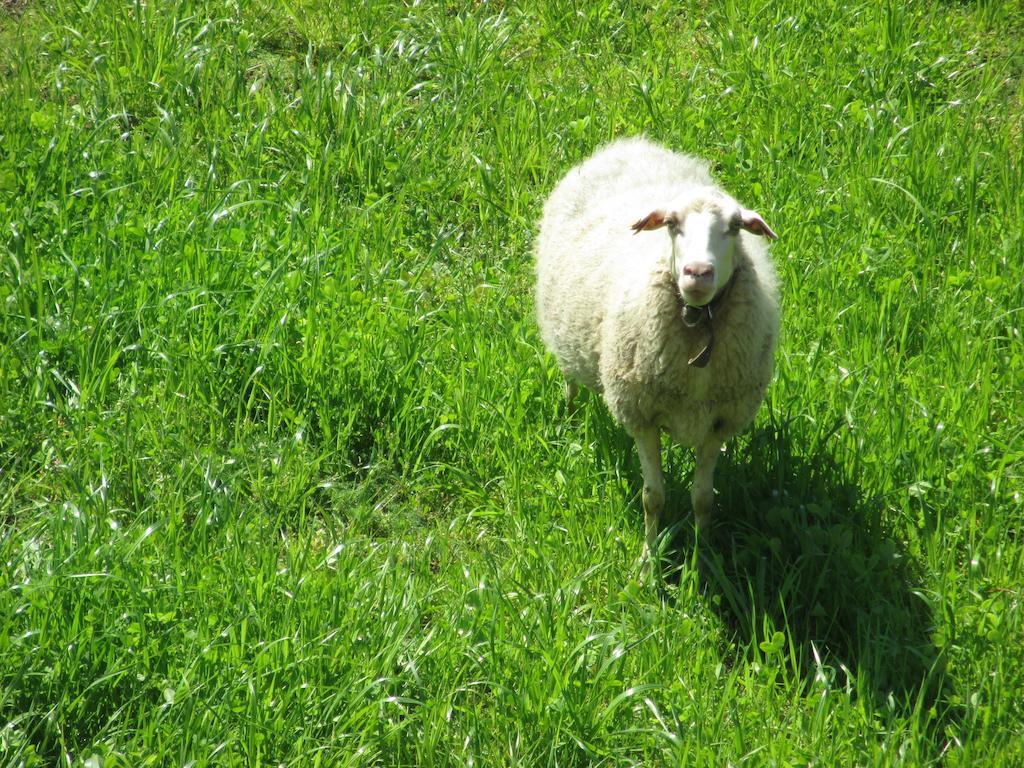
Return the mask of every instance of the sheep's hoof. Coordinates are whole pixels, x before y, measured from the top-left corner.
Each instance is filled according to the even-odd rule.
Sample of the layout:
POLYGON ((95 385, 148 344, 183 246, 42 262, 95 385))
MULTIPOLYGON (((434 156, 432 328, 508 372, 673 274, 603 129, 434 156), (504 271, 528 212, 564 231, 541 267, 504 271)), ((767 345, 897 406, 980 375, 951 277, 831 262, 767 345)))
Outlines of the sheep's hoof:
POLYGON ((661 583, 662 570, 660 557, 645 544, 642 551, 640 558, 637 564, 638 572, 638 581, 645 586, 650 587, 658 587, 661 583))

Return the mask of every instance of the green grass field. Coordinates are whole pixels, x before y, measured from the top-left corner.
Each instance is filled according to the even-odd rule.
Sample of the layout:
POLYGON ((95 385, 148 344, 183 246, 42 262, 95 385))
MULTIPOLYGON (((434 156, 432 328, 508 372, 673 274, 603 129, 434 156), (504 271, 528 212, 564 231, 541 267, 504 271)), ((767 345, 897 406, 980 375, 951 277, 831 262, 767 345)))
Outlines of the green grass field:
POLYGON ((1024 83, 1024 11, 1018 2, 630 2, 419 3, 256 0, 29 0, 0 8, 0 765, 9 766, 1024 766, 1024 83), (757 420, 719 462, 717 525, 697 543, 689 499, 690 452, 669 451, 665 586, 646 586, 636 566, 643 536, 640 467, 632 443, 592 395, 573 421, 561 414, 562 381, 533 321, 531 246, 542 201, 563 172, 610 138, 639 133, 709 159, 722 183, 781 234, 772 251, 783 281, 784 319, 775 379, 757 420))

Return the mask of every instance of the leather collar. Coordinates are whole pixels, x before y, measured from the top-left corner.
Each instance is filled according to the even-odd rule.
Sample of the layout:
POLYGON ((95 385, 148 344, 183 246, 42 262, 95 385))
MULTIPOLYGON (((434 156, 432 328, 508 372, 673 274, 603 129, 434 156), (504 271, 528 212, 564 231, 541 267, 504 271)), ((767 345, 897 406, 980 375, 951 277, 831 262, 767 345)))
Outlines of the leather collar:
POLYGON ((719 290, 708 304, 699 307, 687 304, 679 289, 677 281, 673 281, 676 288, 677 297, 682 305, 682 318, 685 325, 690 328, 704 327, 707 331, 707 342, 703 349, 696 355, 688 360, 688 364, 698 368, 703 368, 707 366, 710 360, 714 344, 714 331, 713 322, 715 313, 719 310, 728 296, 735 281, 739 268, 737 267, 727 283, 719 290))

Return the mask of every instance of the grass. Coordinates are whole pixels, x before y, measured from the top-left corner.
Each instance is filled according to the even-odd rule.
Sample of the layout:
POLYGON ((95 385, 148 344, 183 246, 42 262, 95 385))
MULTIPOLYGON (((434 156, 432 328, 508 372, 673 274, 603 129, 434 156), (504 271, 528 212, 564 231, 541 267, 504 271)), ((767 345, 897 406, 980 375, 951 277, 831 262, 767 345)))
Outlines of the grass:
POLYGON ((0 22, 0 763, 13 766, 271 765, 507 765, 1024 766, 1024 418, 1022 323, 1024 243, 1024 16, 1015 2, 839 3, 394 3, 48 0, 3 5, 0 22), (784 334, 771 391, 753 429, 730 445, 717 474, 719 518, 710 540, 695 543, 687 490, 692 458, 679 448, 669 454, 668 586, 660 592, 639 585, 639 466, 630 443, 593 396, 573 422, 560 417, 561 381, 532 321, 531 240, 541 203, 560 175, 606 139, 640 132, 710 159, 723 183, 783 235, 772 251, 784 283, 784 334))

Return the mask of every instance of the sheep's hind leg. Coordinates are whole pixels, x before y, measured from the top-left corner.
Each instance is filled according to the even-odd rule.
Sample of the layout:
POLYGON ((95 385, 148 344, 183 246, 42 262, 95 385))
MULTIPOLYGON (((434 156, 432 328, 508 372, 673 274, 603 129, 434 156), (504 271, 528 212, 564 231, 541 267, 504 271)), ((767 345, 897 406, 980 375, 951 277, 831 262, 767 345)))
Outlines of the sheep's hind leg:
POLYGON ((645 541, 642 552, 642 561, 645 565, 649 563, 653 566, 657 542, 660 514, 664 505, 665 495, 662 470, 660 434, 656 427, 636 433, 635 438, 643 475, 643 501, 645 520, 645 541))
POLYGON ((579 385, 573 380, 567 378, 565 385, 565 407, 567 415, 572 416, 576 410, 576 405, 575 401, 579 391, 579 385))
POLYGON ((709 440, 698 446, 695 452, 696 463, 691 494, 691 498, 698 531, 706 531, 710 524, 714 501, 713 477, 716 464, 721 451, 722 443, 716 440, 709 440))

